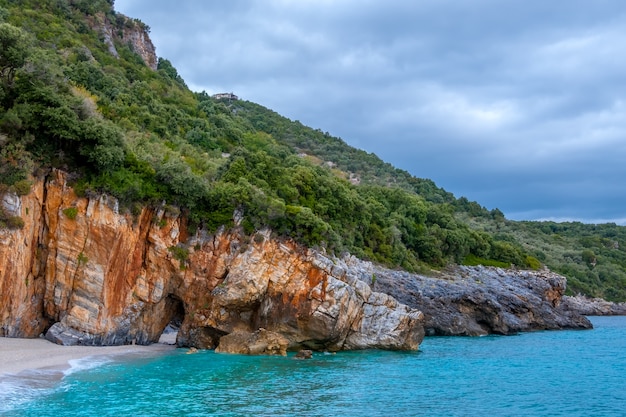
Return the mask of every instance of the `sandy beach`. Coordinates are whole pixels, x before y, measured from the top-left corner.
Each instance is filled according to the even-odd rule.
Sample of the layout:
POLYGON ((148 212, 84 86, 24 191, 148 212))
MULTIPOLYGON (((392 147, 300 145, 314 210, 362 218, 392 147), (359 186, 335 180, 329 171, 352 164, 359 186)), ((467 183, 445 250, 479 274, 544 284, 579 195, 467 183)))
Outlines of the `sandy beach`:
POLYGON ((4 374, 16 374, 23 371, 36 369, 49 368, 66 369, 70 367, 69 361, 93 356, 133 354, 137 353, 156 354, 174 349, 172 345, 158 343, 147 346, 132 345, 99 347, 95 346, 63 346, 54 344, 43 338, 33 339, 25 339, 0 337, 0 377, 4 374))

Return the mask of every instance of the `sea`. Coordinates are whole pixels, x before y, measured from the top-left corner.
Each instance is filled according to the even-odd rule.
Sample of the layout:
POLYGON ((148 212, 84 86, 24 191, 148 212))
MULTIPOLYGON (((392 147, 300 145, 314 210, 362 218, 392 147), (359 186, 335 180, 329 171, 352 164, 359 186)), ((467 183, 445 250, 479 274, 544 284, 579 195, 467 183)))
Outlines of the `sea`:
POLYGON ((224 354, 205 351, 190 355, 186 349, 178 349, 155 356, 140 355, 88 358, 72 362, 70 369, 63 371, 30 371, 14 376, 0 376, 0 416, 367 416, 626 416, 626 317, 590 317, 595 329, 579 331, 545 331, 506 336, 464 337, 429 337, 424 340, 418 352, 379 351, 375 350, 333 353, 314 353, 313 359, 299 360, 292 353, 286 357, 251 356, 224 354))

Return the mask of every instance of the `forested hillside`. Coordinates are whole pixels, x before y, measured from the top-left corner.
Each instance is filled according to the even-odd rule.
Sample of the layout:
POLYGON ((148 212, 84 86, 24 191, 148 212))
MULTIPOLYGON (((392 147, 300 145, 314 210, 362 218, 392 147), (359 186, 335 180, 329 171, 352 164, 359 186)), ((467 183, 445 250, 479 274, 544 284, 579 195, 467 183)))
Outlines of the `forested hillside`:
MULTIPOLYGON (((464 198, 458 199, 429 180, 416 178, 334 137, 285 118, 257 104, 244 101, 217 100, 202 92, 191 92, 168 60, 160 57, 153 69, 128 41, 128 33, 146 33, 150 29, 140 21, 115 13, 112 0, 0 0, 0 193, 28 194, 33 177, 45 176, 52 166, 71 172, 77 192, 89 195, 107 192, 119 198, 122 209, 133 215, 144 205, 166 205, 167 210, 184 212, 191 228, 214 230, 221 226, 234 227, 233 212, 242 214, 241 226, 247 234, 268 226, 275 234, 338 254, 345 252, 389 266, 425 272, 454 262, 540 269, 542 263, 570 277, 571 290, 615 300, 626 300, 626 233, 623 227, 507 221, 498 209, 490 211, 464 198)), ((0 227, 20 227, 22 221, 0 210, 0 227)))

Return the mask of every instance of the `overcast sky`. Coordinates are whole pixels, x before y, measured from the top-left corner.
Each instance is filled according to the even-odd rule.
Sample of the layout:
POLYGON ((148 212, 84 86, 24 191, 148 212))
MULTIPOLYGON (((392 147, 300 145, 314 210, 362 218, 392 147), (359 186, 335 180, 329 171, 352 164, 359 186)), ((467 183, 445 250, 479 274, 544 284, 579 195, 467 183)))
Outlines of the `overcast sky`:
POLYGON ((626 2, 622 0, 245 0, 214 1, 194 0, 115 0, 116 10, 149 24, 158 55, 170 60, 193 91, 231 92, 309 126, 326 131, 421 178, 430 178, 447 191, 477 201, 488 209, 499 208, 511 219, 578 220, 588 222, 614 221, 626 225, 626 2))

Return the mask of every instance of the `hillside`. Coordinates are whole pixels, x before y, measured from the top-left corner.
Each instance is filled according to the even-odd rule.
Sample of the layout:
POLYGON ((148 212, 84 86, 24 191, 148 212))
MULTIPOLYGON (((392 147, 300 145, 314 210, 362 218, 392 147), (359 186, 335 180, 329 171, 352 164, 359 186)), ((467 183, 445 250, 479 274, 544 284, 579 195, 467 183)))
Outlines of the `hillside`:
MULTIPOLYGON (((0 193, 28 194, 34 178, 45 176, 54 167, 71 173, 74 188, 79 195, 111 194, 119 199, 120 209, 137 215, 144 206, 165 207, 166 212, 183 212, 190 230, 241 227, 248 235, 267 226, 278 237, 290 237, 303 244, 339 254, 345 252, 392 267, 425 272, 455 263, 541 268, 541 263, 569 277, 569 291, 620 301, 626 300, 626 228, 610 225, 563 224, 507 221, 498 209, 489 211, 465 198, 456 198, 429 180, 416 178, 368 153, 349 146, 341 139, 292 121, 252 102, 216 100, 204 92, 191 92, 167 58, 156 58, 145 23, 114 12, 112 0, 0 0, 0 193)), ((0 209, 0 227, 19 228, 24 222, 0 209)))

